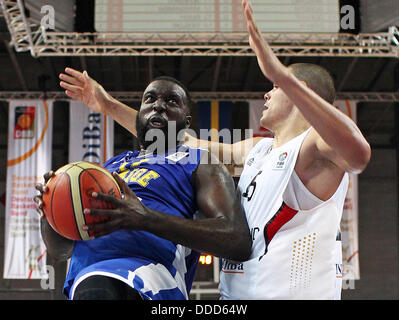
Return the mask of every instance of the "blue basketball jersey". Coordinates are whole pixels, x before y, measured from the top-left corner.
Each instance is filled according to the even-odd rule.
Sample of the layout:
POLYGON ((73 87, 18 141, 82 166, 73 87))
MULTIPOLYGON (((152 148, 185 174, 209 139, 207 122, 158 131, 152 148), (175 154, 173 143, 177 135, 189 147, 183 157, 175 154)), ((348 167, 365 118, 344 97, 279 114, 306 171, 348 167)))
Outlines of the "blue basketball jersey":
MULTIPOLYGON (((75 241, 73 253, 64 287, 64 294, 73 299, 74 290, 79 283, 91 275, 103 275, 112 277, 123 281, 140 292, 145 299, 187 299, 196 270, 199 254, 187 248, 144 231, 119 230, 110 234, 89 241, 75 241)), ((194 149, 184 146, 180 146, 171 152, 160 155, 149 154, 139 157, 139 151, 128 151, 110 159, 103 166, 111 172, 117 172, 124 180, 146 207, 165 213, 192 220, 198 208, 195 199, 195 193, 192 180, 192 173, 197 167, 204 150, 200 149, 194 149)))

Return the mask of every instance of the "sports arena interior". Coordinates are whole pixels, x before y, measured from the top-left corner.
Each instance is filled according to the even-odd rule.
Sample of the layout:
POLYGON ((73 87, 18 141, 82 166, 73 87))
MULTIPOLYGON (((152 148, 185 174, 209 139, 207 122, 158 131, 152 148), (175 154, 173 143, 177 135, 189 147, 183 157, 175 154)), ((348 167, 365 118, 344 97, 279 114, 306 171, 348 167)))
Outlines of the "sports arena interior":
MULTIPOLYGON (((165 75, 174 77, 186 85, 192 94, 194 101, 231 101, 230 128, 241 129, 249 128, 250 116, 248 100, 263 100, 264 93, 272 89, 272 83, 264 77, 248 44, 248 35, 244 29, 195 31, 191 24, 185 32, 159 30, 155 27, 162 14, 154 11, 156 1, 148 1, 148 13, 152 13, 153 31, 145 28, 136 32, 128 28, 108 31, 98 21, 101 13, 95 6, 106 6, 129 2, 131 7, 142 1, 112 0, 108 1, 82 0, 0 0, 0 169, 0 300, 64 300, 62 289, 68 264, 53 262, 49 255, 46 264, 54 267, 54 281, 50 288, 43 288, 42 279, 14 278, 5 276, 5 230, 7 210, 6 194, 10 190, 6 187, 9 147, 9 111, 10 101, 19 100, 53 99, 51 165, 54 169, 68 163, 70 126, 69 99, 59 85, 59 75, 67 67, 86 71, 116 98, 136 109, 140 106, 141 94, 152 78, 165 75), (44 5, 54 8, 54 24, 43 28, 43 17, 51 11, 42 10, 44 5)), ((298 32, 274 29, 262 32, 284 66, 301 61, 324 66, 333 76, 337 92, 337 99, 356 103, 356 122, 372 148, 371 160, 365 171, 358 176, 357 186, 356 215, 351 236, 357 247, 349 258, 356 260, 356 279, 345 279, 342 300, 399 300, 399 74, 399 7, 396 0, 367 0, 349 1, 328 0, 322 1, 308 1, 306 5, 322 6, 332 2, 339 10, 347 4, 355 8, 354 29, 344 23, 349 11, 342 10, 336 13, 338 26, 327 32, 315 23, 311 29, 298 32)), ((204 255, 200 261, 190 299, 218 299, 219 259, 204 255)), ((114 123, 114 155, 137 147, 137 141, 127 130, 114 123)), ((214 0, 200 2, 233 6, 241 1, 214 0)), ((199 103, 192 111, 195 120, 204 115, 199 103)), ((175 8, 184 1, 159 1, 175 8)), ((193 121, 193 129, 198 132, 202 121, 193 121)), ((200 6, 199 1, 188 1, 184 5, 200 6)), ((261 4, 263 0, 253 0, 254 5, 261 4)), ((268 5, 282 2, 267 0, 268 5)), ((304 1, 290 1, 301 5, 304 1)))

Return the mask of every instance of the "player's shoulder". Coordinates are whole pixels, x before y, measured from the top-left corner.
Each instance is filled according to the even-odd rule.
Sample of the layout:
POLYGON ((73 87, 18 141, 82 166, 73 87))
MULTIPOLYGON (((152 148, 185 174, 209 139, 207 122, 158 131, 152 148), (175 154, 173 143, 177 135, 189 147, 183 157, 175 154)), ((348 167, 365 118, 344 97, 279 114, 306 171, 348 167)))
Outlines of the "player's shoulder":
POLYGON ((274 138, 268 137, 264 137, 260 138, 260 136, 257 140, 256 138, 256 142, 251 150, 252 152, 252 150, 256 151, 265 147, 265 146, 269 146, 273 144, 274 138))
POLYGON ((258 154, 261 153, 267 152, 267 151, 273 144, 274 139, 273 138, 265 137, 266 138, 259 139, 256 143, 251 149, 248 154, 246 158, 249 159, 247 158, 253 157, 258 154))
POLYGON ((133 156, 133 152, 131 151, 125 151, 120 154, 110 158, 103 164, 104 167, 108 167, 118 165, 120 164, 128 158, 133 156))

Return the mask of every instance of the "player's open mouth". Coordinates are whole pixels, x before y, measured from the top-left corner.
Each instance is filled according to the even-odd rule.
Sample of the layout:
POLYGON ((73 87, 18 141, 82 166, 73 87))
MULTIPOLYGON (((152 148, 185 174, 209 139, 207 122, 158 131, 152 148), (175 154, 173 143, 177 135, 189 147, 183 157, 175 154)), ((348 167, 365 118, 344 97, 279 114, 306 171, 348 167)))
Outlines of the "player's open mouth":
POLYGON ((166 126, 167 125, 167 121, 163 118, 159 116, 154 116, 150 118, 149 123, 151 127, 156 128, 162 128, 166 126))

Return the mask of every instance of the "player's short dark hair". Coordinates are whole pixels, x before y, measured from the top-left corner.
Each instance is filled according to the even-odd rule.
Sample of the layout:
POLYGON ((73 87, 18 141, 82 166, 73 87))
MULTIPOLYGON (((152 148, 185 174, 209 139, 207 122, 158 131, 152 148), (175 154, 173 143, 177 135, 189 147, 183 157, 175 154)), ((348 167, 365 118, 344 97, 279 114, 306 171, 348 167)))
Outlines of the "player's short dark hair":
POLYGON ((330 73, 324 68, 318 65, 313 64, 309 63, 297 63, 289 65, 289 68, 292 72, 298 79, 306 82, 307 86, 329 103, 333 103, 336 97, 336 92, 333 79, 330 73))
POLYGON ((169 81, 174 83, 181 87, 185 93, 187 101, 186 100, 186 104, 189 110, 191 111, 191 109, 193 102, 191 98, 191 95, 189 91, 185 85, 183 83, 176 79, 172 77, 168 76, 161 76, 157 77, 150 82, 152 82, 160 80, 169 81))

